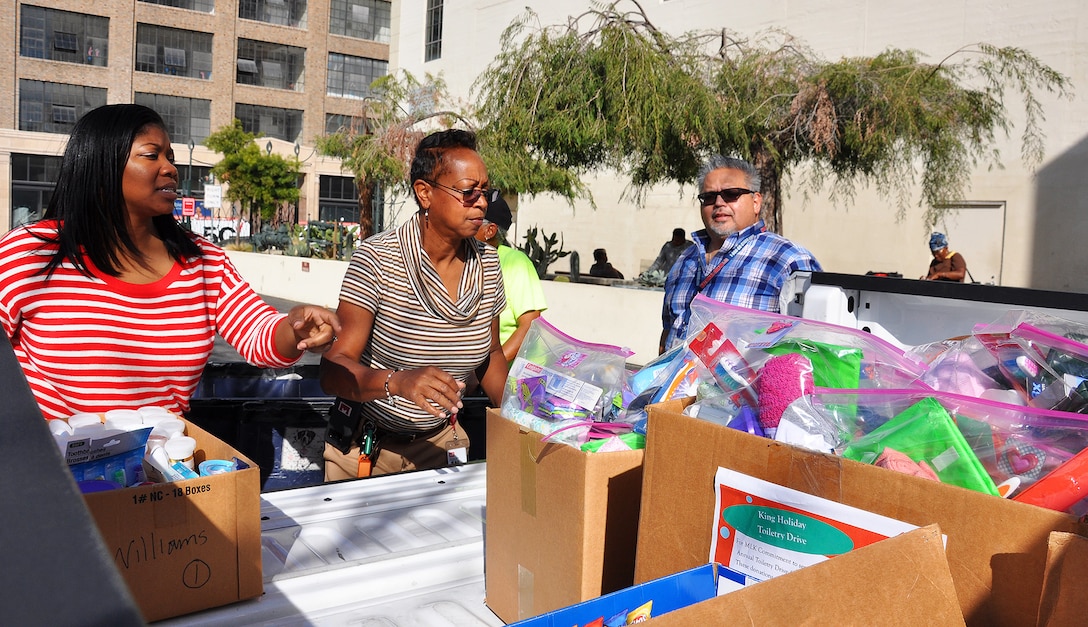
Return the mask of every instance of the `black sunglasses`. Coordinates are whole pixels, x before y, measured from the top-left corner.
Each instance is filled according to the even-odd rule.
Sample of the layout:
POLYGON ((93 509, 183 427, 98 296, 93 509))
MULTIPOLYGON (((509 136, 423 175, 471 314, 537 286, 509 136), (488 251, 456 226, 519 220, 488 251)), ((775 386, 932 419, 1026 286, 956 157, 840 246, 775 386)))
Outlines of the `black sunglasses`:
POLYGON ((461 202, 464 207, 471 207, 475 205, 481 197, 486 197, 489 203, 497 200, 500 194, 500 190, 491 188, 479 189, 475 188, 463 190, 441 184, 436 181, 422 179, 432 186, 438 187, 450 193, 456 193, 461 195, 461 202))
POLYGON ((720 196, 725 203, 731 203, 748 194, 752 194, 757 193, 752 190, 741 188, 730 188, 716 191, 710 191, 698 194, 697 197, 702 206, 712 205, 716 202, 716 198, 720 196))

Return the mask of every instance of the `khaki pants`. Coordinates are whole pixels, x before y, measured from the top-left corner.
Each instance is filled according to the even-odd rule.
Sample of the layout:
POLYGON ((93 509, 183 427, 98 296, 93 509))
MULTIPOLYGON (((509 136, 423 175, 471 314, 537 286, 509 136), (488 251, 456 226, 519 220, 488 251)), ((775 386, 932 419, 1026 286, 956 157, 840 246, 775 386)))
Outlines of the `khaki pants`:
MULTIPOLYGON (((458 446, 469 447, 469 437, 459 425, 457 427, 449 426, 427 438, 419 437, 412 440, 403 439, 391 434, 380 435, 376 444, 376 459, 372 459, 373 466, 371 476, 396 473, 405 471, 441 468, 448 466, 446 443, 453 441, 456 432, 458 446)), ((326 443, 323 456, 325 461, 325 481, 335 481, 357 477, 360 448, 354 445, 346 454, 326 443)))

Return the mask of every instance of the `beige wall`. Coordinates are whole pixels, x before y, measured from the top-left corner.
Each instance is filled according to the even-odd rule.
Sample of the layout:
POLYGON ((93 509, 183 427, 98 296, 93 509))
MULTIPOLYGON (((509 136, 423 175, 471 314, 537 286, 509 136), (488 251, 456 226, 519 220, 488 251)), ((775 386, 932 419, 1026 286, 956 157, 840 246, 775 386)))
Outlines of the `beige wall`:
MULTIPOLYGON (((1021 47, 1072 79, 1079 96, 1070 102, 1039 93, 1045 112, 1046 158, 1036 173, 1022 164, 1018 139, 1023 130, 1021 101, 1011 95, 1006 103, 1015 126, 998 144, 1004 169, 977 169, 965 201, 1005 207, 999 212, 954 216, 943 227, 971 265, 972 255, 985 270, 976 280, 1000 279, 1002 285, 1088 292, 1088 248, 1082 244, 1088 225, 1088 94, 1088 5, 1082 0, 1045 0, 1034 4, 986 0, 846 0, 835 2, 798 2, 724 3, 719 0, 670 0, 641 3, 655 26, 676 34, 693 29, 728 27, 732 36, 752 36, 769 27, 785 28, 827 58, 875 54, 888 47, 917 49, 934 63, 963 46, 978 42, 1021 47)), ((796 172, 785 200, 784 233, 812 250, 827 270, 839 272, 897 271, 908 277, 920 276, 929 264, 928 233, 921 224, 917 193, 908 203, 906 219, 896 224, 895 203, 858 184, 853 202, 833 199, 829 189, 803 191, 797 184, 804 172, 796 172)), ((628 276, 638 272, 646 259, 652 259, 674 227, 700 228, 691 190, 668 185, 652 190, 642 208, 622 198, 623 184, 610 175, 592 181, 598 210, 581 201, 574 208, 552 197, 522 198, 514 231, 519 234, 531 226, 563 234, 566 249, 580 252, 583 269, 594 247, 607 247, 611 261, 628 276)), ((424 64, 422 58, 425 0, 403 0, 394 14, 394 27, 401 35, 391 50, 391 63, 417 74, 440 74, 461 98, 470 99, 469 86, 499 50, 499 34, 528 4, 517 0, 479 0, 445 13, 443 59, 424 64)), ((566 23, 568 16, 582 13, 588 5, 580 0, 563 0, 532 4, 543 24, 566 23)), ((565 259, 556 268, 566 269, 565 259)))
MULTIPOLYGON (((545 281, 542 284, 549 307, 543 317, 566 333, 583 341, 625 346, 636 352, 628 359, 631 364, 643 364, 656 356, 661 327, 660 315, 663 295, 662 291, 545 281)), ((339 300, 339 291, 348 262, 325 260, 307 260, 296 257, 229 251, 228 255, 239 271, 258 293, 273 297, 311 303, 335 309, 339 300)))

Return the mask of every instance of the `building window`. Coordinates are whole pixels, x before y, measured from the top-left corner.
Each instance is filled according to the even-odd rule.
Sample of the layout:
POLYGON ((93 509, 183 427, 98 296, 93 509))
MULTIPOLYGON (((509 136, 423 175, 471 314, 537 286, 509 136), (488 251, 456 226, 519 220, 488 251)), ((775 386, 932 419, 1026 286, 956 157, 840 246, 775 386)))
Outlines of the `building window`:
POLYGON ((427 5, 425 39, 425 53, 424 58, 425 62, 435 60, 441 58, 442 35, 443 19, 443 0, 428 0, 427 5))
POLYGON ((246 39, 239 39, 237 50, 237 68, 236 83, 297 91, 302 91, 304 86, 305 48, 246 39))
MULTIPOLYGON (((355 224, 360 222, 359 192, 353 177, 329 176, 321 175, 319 181, 318 220, 333 222, 343 222, 355 224)), ((385 230, 385 218, 383 210, 383 197, 380 188, 375 187, 370 205, 370 211, 375 233, 385 230)))
POLYGON ((154 109, 162 116, 172 142, 176 144, 186 144, 191 140, 199 145, 210 133, 210 100, 194 99, 183 97, 137 92, 134 98, 135 103, 154 109))
POLYGON ((163 64, 172 68, 187 68, 186 55, 186 51, 181 49, 163 46, 163 64))
POLYGON ((239 58, 237 61, 237 69, 239 73, 255 75, 254 77, 245 79, 239 78, 237 82, 249 84, 256 84, 258 71, 257 65, 255 61, 251 59, 243 59, 239 58))
POLYGON ((54 32, 53 46, 54 50, 73 53, 78 51, 79 47, 77 43, 77 35, 74 33, 68 33, 57 31, 54 32))
POLYGON ((206 13, 214 13, 214 0, 139 0, 147 3, 198 11, 206 13))
POLYGON ((242 19, 256 20, 267 23, 302 28, 306 26, 307 0, 240 0, 238 7, 238 17, 242 19))
POLYGON ((12 198, 10 222, 12 228, 29 223, 41 218, 55 188, 62 157, 13 153, 11 159, 12 198))
POLYGON ((364 98, 371 94, 370 86, 373 81, 388 73, 388 61, 353 56, 336 53, 330 53, 328 58, 327 77, 327 95, 357 98, 364 98))
POLYGON ((138 71, 165 74, 211 80, 211 72, 212 34, 171 28, 147 24, 138 23, 136 37, 136 54, 135 69, 138 71))
POLYGON ((69 105, 61 105, 55 104, 51 106, 52 120, 55 124, 68 125, 74 125, 77 118, 76 107, 69 105))
POLYGON ((236 103, 235 110, 235 116, 242 124, 244 130, 249 133, 276 138, 291 142, 300 140, 301 135, 303 111, 298 110, 268 107, 240 103, 236 103))
POLYGON ((333 134, 342 131, 346 131, 354 133, 366 133, 365 118, 359 116, 355 116, 343 114, 326 114, 325 134, 333 134))
POLYGON ((332 0, 330 11, 330 18, 329 29, 330 34, 339 35, 375 41, 386 44, 390 43, 391 3, 383 0, 332 0))
POLYGON ((75 121, 87 111, 106 104, 106 89, 66 84, 20 79, 19 84, 19 130, 66 134, 70 133, 75 121))
POLYGON ((23 4, 21 8, 20 56, 102 66, 107 65, 108 49, 108 18, 46 8, 23 4))

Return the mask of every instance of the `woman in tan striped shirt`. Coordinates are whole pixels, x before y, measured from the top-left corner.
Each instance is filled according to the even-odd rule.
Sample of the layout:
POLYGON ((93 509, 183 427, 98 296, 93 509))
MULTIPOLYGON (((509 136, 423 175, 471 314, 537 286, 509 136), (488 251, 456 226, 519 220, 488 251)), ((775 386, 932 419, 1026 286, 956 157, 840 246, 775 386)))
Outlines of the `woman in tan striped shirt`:
POLYGON ((453 128, 427 136, 418 145, 411 169, 411 183, 419 211, 400 227, 369 237, 354 253, 342 285, 338 311, 344 329, 321 363, 321 382, 325 391, 338 396, 333 414, 348 415, 353 426, 350 441, 339 449, 326 445, 326 480, 444 466, 466 460, 468 437, 456 420, 467 377, 475 371, 492 403, 498 406, 508 369, 498 339, 498 316, 506 304, 497 252, 474 238, 484 219, 489 189, 487 169, 476 151, 475 134, 453 128))

